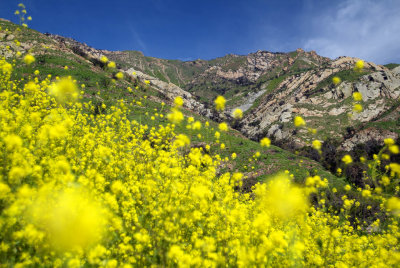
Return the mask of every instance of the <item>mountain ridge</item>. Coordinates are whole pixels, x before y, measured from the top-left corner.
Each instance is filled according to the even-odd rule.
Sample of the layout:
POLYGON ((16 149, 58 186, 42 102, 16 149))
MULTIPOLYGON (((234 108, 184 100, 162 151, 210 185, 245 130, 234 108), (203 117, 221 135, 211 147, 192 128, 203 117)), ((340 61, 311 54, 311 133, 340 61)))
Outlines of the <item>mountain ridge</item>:
MULTIPOLYGON (((138 51, 112 51, 96 49, 73 39, 51 34, 44 35, 55 41, 54 48, 61 49, 69 49, 77 55, 89 55, 89 58, 98 59, 103 55, 116 62, 119 69, 129 75, 134 72, 140 81, 148 80, 159 93, 161 98, 171 101, 178 95, 184 96, 186 108, 217 121, 230 120, 233 127, 239 130, 248 137, 255 140, 268 136, 278 143, 289 139, 288 142, 295 142, 297 146, 307 146, 315 137, 323 140, 330 136, 340 139, 342 149, 349 150, 355 146, 355 141, 350 145, 346 141, 349 137, 346 128, 353 127, 361 133, 369 133, 365 128, 372 128, 371 133, 383 133, 379 129, 389 131, 392 138, 399 138, 398 115, 394 112, 390 120, 381 118, 387 111, 397 111, 399 91, 399 66, 394 65, 389 69, 384 66, 366 62, 363 71, 357 72, 353 70, 354 63, 360 59, 344 56, 332 59, 320 56, 314 51, 307 52, 302 49, 290 52, 272 52, 260 50, 246 55, 229 54, 212 60, 198 60, 188 61, 159 59, 154 57, 149 57, 138 51), (290 120, 296 115, 303 116, 310 127, 318 130, 319 136, 314 136, 303 130, 297 132, 290 120), (358 114, 352 112, 351 101, 351 93, 361 91, 365 97, 366 104, 362 113, 358 114), (213 101, 217 95, 223 95, 227 100, 227 111, 222 115, 213 111, 213 101), (243 119, 235 122, 231 117, 231 111, 240 106, 245 112, 243 119), (333 76, 339 76, 342 80, 341 84, 334 86, 331 80, 333 76), (353 118, 348 121, 348 114, 352 114, 353 118)), ((26 43, 22 39, 21 48, 16 47, 13 42, 9 42, 13 49, 29 50, 36 41, 26 43)), ((376 138, 382 143, 384 138, 367 134, 363 136, 376 138)), ((2 36, 7 40, 8 36, 2 36)))
MULTIPOLYGON (((180 94, 185 97, 188 108, 198 113, 218 121, 230 119, 230 112, 237 107, 241 107, 245 112, 244 118, 239 122, 235 122, 233 126, 251 139, 258 140, 264 136, 268 136, 277 142, 281 142, 289 138, 291 142, 295 142, 296 146, 305 146, 311 142, 312 136, 305 133, 299 137, 290 138, 295 130, 290 123, 291 118, 296 114, 303 116, 308 120, 316 121, 311 126, 315 126, 322 121, 311 118, 317 116, 318 105, 311 103, 312 96, 318 93, 313 90, 327 93, 328 99, 336 100, 336 105, 341 102, 349 102, 351 98, 351 93, 361 90, 368 100, 375 100, 379 103, 366 106, 361 115, 355 114, 354 120, 344 120, 343 116, 353 112, 351 106, 347 104, 336 108, 326 113, 332 122, 339 121, 342 126, 335 125, 337 132, 330 130, 320 129, 323 134, 322 139, 332 136, 341 140, 341 150, 351 150, 356 146, 357 140, 346 141, 346 128, 350 127, 355 124, 361 136, 360 140, 365 142, 372 138, 376 139, 382 144, 383 138, 376 135, 384 133, 395 139, 399 137, 398 131, 393 131, 374 127, 369 131, 365 131, 364 126, 369 127, 366 123, 373 122, 386 110, 397 109, 398 104, 388 102, 395 102, 398 97, 398 89, 397 66, 391 69, 366 61, 364 71, 356 73, 352 69, 358 58, 343 56, 333 59, 320 56, 314 51, 307 52, 302 49, 290 52, 272 52, 260 50, 246 55, 229 54, 210 60, 199 59, 190 61, 170 60, 146 56, 138 51, 117 51, 99 50, 93 49, 93 55, 97 57, 104 55, 115 61, 119 67, 128 73, 132 72, 141 73, 142 79, 147 79, 162 92, 167 92, 167 97, 171 100, 180 94), (213 101, 217 95, 224 95, 227 100, 227 111, 222 117, 213 111, 213 101), (282 105, 284 92, 273 97, 273 95, 285 86, 289 88, 286 93, 299 86, 303 88, 295 94, 302 94, 282 105), (385 97, 373 92, 380 87, 389 84, 386 80, 379 79, 377 72, 384 73, 382 77, 391 77, 394 84, 388 90, 392 93, 385 97), (334 74, 342 75, 343 82, 337 87, 333 87, 331 80, 334 74), (373 75, 376 81, 374 87, 369 89, 367 85, 372 84, 368 75, 373 75), (279 99, 278 104, 273 105, 267 100, 272 98, 279 99), (313 105, 313 111, 306 109, 301 105, 313 105), (299 101, 293 106, 293 100, 304 98, 305 102, 299 101), (368 113, 373 116, 361 118, 368 113), (382 106, 380 102, 389 103, 382 106), (267 106, 271 109, 261 108, 267 106)), ((399 118, 395 116, 390 122, 395 122, 399 118)))

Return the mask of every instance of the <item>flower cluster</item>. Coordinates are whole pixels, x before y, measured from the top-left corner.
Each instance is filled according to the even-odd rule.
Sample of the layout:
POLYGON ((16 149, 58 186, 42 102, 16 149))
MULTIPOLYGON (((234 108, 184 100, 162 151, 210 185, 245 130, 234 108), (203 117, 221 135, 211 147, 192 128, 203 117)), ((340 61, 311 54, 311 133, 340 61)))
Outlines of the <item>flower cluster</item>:
MULTIPOLYGON (((2 264, 24 266, 68 266, 77 267, 88 265, 113 267, 122 266, 243 266, 376 266, 400 264, 398 221, 393 219, 388 230, 379 234, 363 235, 356 232, 348 220, 340 221, 338 217, 310 206, 308 200, 309 189, 327 188, 327 182, 317 177, 308 178, 305 189, 295 185, 287 174, 278 174, 268 182, 254 186, 254 195, 238 193, 235 189, 242 184, 243 173, 216 173, 221 163, 219 156, 209 154, 201 148, 192 148, 185 152, 180 149, 190 144, 190 138, 182 134, 176 134, 173 123, 151 129, 125 117, 130 107, 121 102, 110 108, 110 113, 92 116, 83 109, 95 109, 90 103, 77 103, 74 97, 75 86, 71 77, 52 82, 48 78, 40 82, 37 78, 30 81, 10 81, 11 66, 3 59, 0 63, 1 76, 0 115, 1 179, 0 183, 1 223, 0 259, 2 264), (70 104, 64 106, 66 98, 70 104)), ((183 104, 178 98, 169 119, 176 122, 184 120, 178 107, 183 104)), ((387 201, 388 210, 397 216, 400 202, 395 198, 387 201)), ((266 138, 260 143, 269 148, 270 141, 266 138)), ((193 129, 199 128, 196 120, 192 119, 193 129)), ((228 125, 222 124, 220 130, 225 131, 228 125)), ((395 145, 388 139, 388 146, 395 145)))
MULTIPOLYGON (((357 228, 346 213, 361 206, 351 195, 352 185, 342 186, 347 195, 328 197, 323 190, 332 187, 326 178, 315 175, 306 177, 303 187, 294 183, 294 175, 287 172, 271 176, 265 183, 253 185, 251 194, 239 191, 248 175, 232 170, 226 173, 222 168, 229 159, 212 153, 211 146, 225 150, 223 137, 229 130, 228 123, 222 122, 216 132, 207 121, 203 126, 213 133, 216 143, 198 147, 191 143, 191 139, 201 138, 202 123, 193 117, 188 117, 186 128, 197 137, 179 133, 177 124, 183 122, 184 116, 181 110, 185 100, 177 97, 164 125, 151 127, 129 119, 128 115, 134 106, 144 107, 147 103, 138 101, 130 103, 122 99, 110 105, 101 104, 102 113, 95 113, 99 108, 91 102, 81 102, 79 88, 73 77, 39 79, 39 71, 18 81, 11 78, 16 65, 0 58, 0 263, 5 266, 83 267, 88 266, 123 267, 151 266, 206 267, 231 266, 247 267, 258 266, 278 266, 375 267, 400 265, 398 218, 400 214, 400 204, 398 184, 400 177, 400 164, 389 163, 384 174, 369 173, 375 185, 356 190, 363 199, 379 201, 387 220, 384 224, 374 221, 367 230, 361 223, 357 228), (324 205, 327 198, 338 198, 343 204, 339 214, 324 205), (390 199, 379 193, 386 189, 393 190, 390 199), (318 205, 312 206, 311 201, 315 199, 318 205)), ((374 172, 385 155, 399 154, 399 148, 392 139, 386 139, 384 148, 372 161, 364 161, 374 172)), ((223 112, 226 100, 220 95, 215 101, 216 111, 223 112)), ((99 60, 110 69, 116 69, 116 64, 103 55, 99 60)), ((28 52, 20 63, 31 66, 36 58, 28 52)), ((295 127, 303 127, 307 123, 298 115, 294 120, 295 127)), ((260 142, 261 147, 271 147, 271 140, 265 136, 260 142)), ((320 152, 323 143, 316 138, 311 145, 320 152)), ((254 153, 253 159, 257 159, 274 150, 254 153)), ((236 120, 244 115, 238 108, 232 115, 236 120)), ((346 166, 352 163, 351 155, 342 158, 346 166)), ((124 80, 123 73, 115 70, 115 78, 124 80)), ((240 152, 232 152, 231 159, 241 158, 240 152)), ((164 117, 161 111, 150 118, 164 117)), ((152 82, 145 80, 147 89, 152 82)), ((19 12, 26 13, 24 5, 19 12)), ((361 101, 357 94, 353 100, 361 101)))

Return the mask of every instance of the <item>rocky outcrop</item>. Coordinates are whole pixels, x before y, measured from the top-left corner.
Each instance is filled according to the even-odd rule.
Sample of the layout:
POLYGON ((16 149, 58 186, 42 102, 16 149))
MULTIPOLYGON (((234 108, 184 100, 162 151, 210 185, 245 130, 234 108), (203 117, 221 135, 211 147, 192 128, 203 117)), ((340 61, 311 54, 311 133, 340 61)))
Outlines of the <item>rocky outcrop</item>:
POLYGON ((210 109, 206 109, 204 105, 196 100, 194 98, 192 94, 171 83, 167 83, 156 78, 146 74, 140 71, 131 68, 123 72, 129 75, 133 75, 140 79, 140 80, 144 81, 146 80, 150 82, 150 85, 164 95, 166 99, 172 102, 177 96, 181 96, 184 100, 184 107, 206 117, 212 117, 212 112, 210 109))
POLYGON ((368 128, 360 131, 350 138, 345 140, 341 145, 338 150, 351 151, 357 144, 361 144, 366 143, 373 140, 376 141, 382 146, 384 145, 384 139, 389 138, 391 138, 395 140, 398 138, 398 134, 391 132, 391 131, 373 128, 368 128))
MULTIPOLYGON (((143 82, 146 80, 148 80, 153 88, 161 93, 165 97, 167 101, 173 101, 177 96, 181 96, 184 100, 184 107, 206 117, 212 117, 212 113, 211 110, 205 108, 204 104, 197 101, 192 94, 175 85, 175 84, 164 82, 159 79, 134 68, 129 68, 125 70, 120 69, 128 75, 132 75, 133 72, 137 78, 143 82)), ((78 54, 82 54, 86 57, 91 58, 95 58, 99 59, 101 56, 106 55, 114 54, 118 55, 122 55, 124 53, 119 51, 113 52, 106 50, 100 50, 93 48, 89 46, 84 43, 81 43, 71 38, 68 38, 57 35, 48 34, 46 35, 52 38, 58 42, 64 47, 70 49, 78 54)))
MULTIPOLYGON (((72 39, 57 35, 37 33, 46 40, 46 47, 54 50, 82 56, 82 60, 94 62, 103 55, 117 62, 118 69, 131 76, 134 71, 137 78, 143 82, 148 79, 151 87, 160 92, 160 98, 156 97, 158 101, 171 101, 178 96, 184 97, 185 108, 217 121, 230 119, 232 110, 238 107, 246 112, 244 118, 233 125, 249 138, 258 139, 264 136, 268 136, 276 140, 290 139, 299 145, 309 144, 311 139, 332 136, 343 139, 342 150, 352 149, 356 143, 384 137, 397 137, 395 133, 384 129, 372 128, 362 129, 370 122, 396 122, 396 127, 399 121, 400 73, 400 66, 391 70, 367 61, 363 73, 351 71, 359 58, 341 57, 334 60, 317 55, 314 50, 307 52, 301 49, 287 53, 260 51, 246 55, 237 55, 231 54, 217 59, 186 61, 158 59, 144 56, 140 51, 110 51, 96 49, 72 39), (224 95, 228 98, 226 114, 216 114, 210 108, 216 95, 224 95), (353 111, 352 93, 359 92, 363 95, 363 111, 357 113, 353 111), (307 128, 298 130, 293 127, 292 120, 295 115, 303 116, 307 123, 307 128), (336 86, 331 83, 331 78, 336 75, 341 76, 343 82, 336 86), (350 139, 346 134, 346 129, 354 126, 358 129, 350 139), (317 129, 316 136, 309 135, 317 129)), ((36 40, 26 39, 19 35, 21 43, 18 47, 15 41, 17 33, 1 32, 0 37, 1 43, 0 54, 7 58, 14 57, 17 52, 24 53, 31 49, 39 54, 43 53, 38 47, 44 45, 36 40)))
MULTIPOLYGON (((363 75, 353 81, 344 81, 335 87, 329 80, 335 74, 345 70, 351 71, 358 58, 342 57, 331 62, 328 66, 290 76, 281 82, 274 91, 262 96, 259 106, 255 108, 243 118, 240 130, 248 137, 255 139, 268 136, 276 140, 289 139, 294 128, 291 122, 295 115, 301 115, 310 127, 315 127, 323 133, 344 139, 344 129, 360 122, 366 123, 377 119, 393 106, 393 102, 400 97, 400 67, 391 70, 372 63, 365 63, 367 74, 363 75), (363 94, 363 111, 359 113, 353 111, 352 95, 355 91, 363 94)), ((382 134, 376 131, 369 133, 369 129, 359 133, 361 140, 365 141, 382 134)), ((307 138, 306 132, 300 132, 303 136, 292 137, 292 140, 297 142, 301 145, 305 145, 311 137, 307 138)), ((351 147, 352 141, 348 141, 342 148, 347 150, 351 147)), ((392 137, 397 135, 389 131, 386 136, 392 137)))
MULTIPOLYGON (((130 67, 123 69, 128 76, 135 72, 138 79, 150 81, 150 85, 162 94, 166 100, 171 101, 178 96, 184 97, 185 108, 218 121, 222 119, 202 103, 198 102, 197 89, 212 85, 209 90, 219 90, 220 85, 223 89, 222 94, 237 86, 249 86, 258 85, 256 91, 245 94, 239 91, 235 98, 242 99, 238 106, 228 107, 227 113, 222 115, 225 119, 230 118, 230 114, 234 108, 238 107, 247 112, 244 118, 237 125, 240 131, 248 137, 256 140, 266 135, 276 140, 290 139, 300 146, 307 144, 312 137, 307 136, 308 131, 295 131, 291 122, 295 114, 304 117, 308 126, 319 129, 317 135, 332 136, 343 139, 341 149, 350 150, 359 142, 365 142, 372 139, 380 140, 380 136, 397 137, 395 133, 373 128, 363 129, 347 140, 344 129, 358 123, 367 123, 374 120, 379 120, 400 96, 400 66, 392 70, 369 62, 365 63, 366 74, 358 77, 356 72, 354 80, 345 80, 335 87, 329 80, 336 74, 346 71, 351 71, 358 58, 342 57, 332 60, 317 55, 314 51, 306 52, 302 48, 290 53, 274 53, 266 51, 258 51, 245 56, 230 55, 210 61, 198 60, 176 64, 171 67, 176 72, 175 77, 181 82, 186 81, 183 88, 168 81, 174 80, 167 76, 166 68, 171 68, 165 60, 146 57, 141 52, 112 52, 104 50, 97 50, 72 39, 54 35, 49 35, 66 47, 83 52, 90 57, 100 58, 102 55, 128 62, 130 67), (363 95, 363 111, 359 113, 353 112, 352 95, 355 91, 363 95), (272 91, 267 89, 269 81, 260 83, 264 77, 274 78, 284 75, 287 76, 272 91), (167 81, 150 74, 152 66, 161 70, 167 81), (192 68, 194 74, 189 77, 184 68, 192 68), (303 68, 302 72, 290 73, 293 68, 303 68), (260 104, 256 107, 252 106, 255 101, 260 104), (151 59, 151 66, 147 58, 151 59)), ((395 120, 399 117, 392 113, 395 120)))
POLYGON ((229 92, 229 87, 234 87, 235 84, 249 84, 256 83, 258 79, 269 72, 273 72, 277 76, 284 73, 293 65, 303 61, 303 65, 310 67, 319 66, 330 61, 328 58, 322 57, 316 54, 315 51, 306 52, 300 48, 293 53, 286 53, 263 51, 258 51, 245 56, 231 55, 214 60, 218 63, 214 63, 209 62, 208 67, 204 72, 197 76, 185 86, 195 91, 207 82, 213 82, 217 83, 221 81, 229 81, 234 83, 230 85, 225 85, 225 86, 229 92))
POLYGON ((45 35, 57 41, 60 45, 69 48, 67 49, 71 49, 76 53, 82 52, 86 54, 87 56, 95 58, 99 58, 103 55, 110 52, 111 51, 105 50, 96 49, 94 48, 89 46, 85 43, 81 43, 81 42, 75 40, 75 39, 58 35, 46 33, 45 35))

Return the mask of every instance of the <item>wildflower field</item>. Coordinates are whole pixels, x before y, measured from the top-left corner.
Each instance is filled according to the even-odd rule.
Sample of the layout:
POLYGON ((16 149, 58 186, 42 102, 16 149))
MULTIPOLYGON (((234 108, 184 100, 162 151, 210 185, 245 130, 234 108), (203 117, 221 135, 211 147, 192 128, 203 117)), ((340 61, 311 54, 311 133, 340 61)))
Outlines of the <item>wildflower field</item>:
MULTIPOLYGON (((400 266, 399 231, 400 202, 399 195, 400 164, 391 163, 381 168, 381 160, 399 153, 399 149, 392 139, 387 139, 379 155, 369 161, 370 171, 365 175, 372 182, 359 190, 345 183, 333 188, 322 173, 307 177, 299 185, 295 173, 283 170, 262 183, 255 184, 251 192, 239 191, 246 176, 240 171, 227 171, 222 167, 239 156, 235 153, 222 157, 225 146, 232 147, 226 133, 229 129, 228 123, 204 123, 192 117, 186 118, 182 107, 184 100, 178 96, 170 107, 161 104, 154 112, 143 116, 143 122, 128 117, 139 106, 146 106, 138 101, 122 99, 100 107, 83 98, 86 88, 71 76, 59 77, 45 74, 33 68, 37 57, 30 52, 0 61, 0 267, 89 267, 94 266, 117 267, 165 266, 192 267, 294 267, 375 267, 400 266), (367 214, 372 205, 377 207, 380 214, 371 221, 353 216, 367 214), (166 118, 166 124, 151 124, 153 117, 166 118), (194 139, 206 141, 204 146, 191 146, 194 139), (22 78, 14 75, 17 68, 23 68, 25 73, 22 78), (334 198, 340 201, 336 207, 327 202, 334 198), (332 196, 327 196, 327 188, 332 196)), ((362 97, 358 93, 354 97, 354 113, 362 108, 362 97)), ((225 101, 223 96, 215 100, 216 110, 224 111, 225 101)), ((266 137, 260 141, 260 148, 270 148, 271 141, 266 137)), ((301 117, 294 117, 294 125, 304 128, 305 122, 301 117)), ((253 158, 268 157, 268 150, 259 150, 253 158)), ((112 69, 116 68, 105 57, 98 59, 112 69)), ((353 160, 348 155, 343 158, 343 165, 350 164, 353 160)), ((315 140, 312 146, 318 151, 321 147, 321 141, 315 140)), ((120 80, 125 78, 121 72, 115 72, 115 79, 120 80)), ((146 81, 137 86, 139 90, 148 86, 146 81)), ((242 111, 236 110, 233 117, 242 117, 242 111)), ((335 78, 334 83, 340 83, 340 78, 335 78)), ((362 69, 361 62, 355 68, 362 69)))

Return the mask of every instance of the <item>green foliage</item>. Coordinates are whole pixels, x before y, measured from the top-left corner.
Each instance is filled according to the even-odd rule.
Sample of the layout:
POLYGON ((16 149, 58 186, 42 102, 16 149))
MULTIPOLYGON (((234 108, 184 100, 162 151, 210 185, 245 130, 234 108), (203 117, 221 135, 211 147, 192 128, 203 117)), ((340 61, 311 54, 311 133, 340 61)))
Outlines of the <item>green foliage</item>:
POLYGON ((396 67, 400 66, 400 64, 396 63, 391 63, 384 65, 384 66, 391 70, 392 69, 396 68, 396 67))

